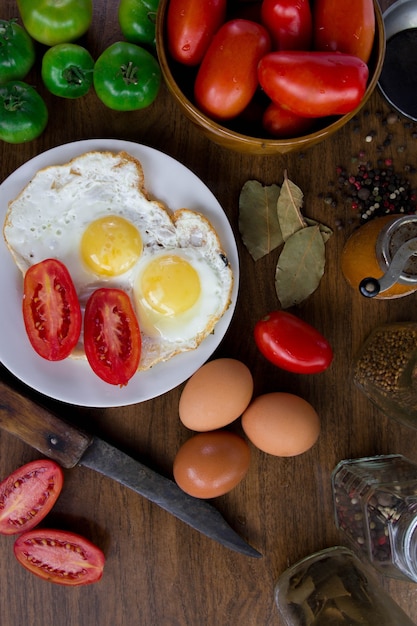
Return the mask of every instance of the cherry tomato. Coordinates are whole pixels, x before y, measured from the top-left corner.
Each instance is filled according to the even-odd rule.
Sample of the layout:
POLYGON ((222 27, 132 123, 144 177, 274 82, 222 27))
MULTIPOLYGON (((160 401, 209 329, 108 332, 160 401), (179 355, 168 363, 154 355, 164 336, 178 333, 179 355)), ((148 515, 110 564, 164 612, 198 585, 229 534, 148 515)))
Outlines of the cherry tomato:
POLYGON ((8 535, 17 534, 31 529, 39 523, 51 510, 58 498, 62 489, 64 479, 62 469, 54 461, 47 459, 31 461, 17 469, 0 483, 0 534, 8 535))
POLYGON ((286 311, 275 311, 257 322, 254 329, 254 336, 257 347, 266 358, 275 365, 289 372, 310 374, 322 372, 328 368, 333 359, 333 351, 328 341, 313 327, 297 317, 286 311))
POLYGON ((31 141, 41 135, 46 127, 48 120, 48 110, 45 101, 35 88, 24 82, 20 81, 8 81, 4 85, 0 85, 0 140, 10 143, 15 144, 31 141))
POLYGON ((141 352, 141 338, 138 322, 128 294, 120 289, 101 288, 92 293, 86 305, 84 324, 84 345, 87 358, 94 372, 104 381, 114 385, 125 386, 137 370, 141 352))
POLYGON ((99 99, 110 109, 120 111, 129 111, 143 109, 152 104, 158 95, 161 82, 161 72, 160 67, 156 59, 148 50, 129 42, 122 41, 113 43, 101 53, 94 66, 93 78, 94 88, 99 99))
POLYGON ((42 357, 51 361, 56 361, 64 359, 69 356, 79 339, 82 321, 80 306, 75 288, 68 270, 58 259, 47 259, 30 267, 27 271, 24 278, 23 315, 26 331, 31 344, 37 353, 42 357))
POLYGON ((17 0, 17 5, 24 25, 29 34, 37 41, 48 46, 52 46, 61 43, 66 43, 77 39, 87 32, 92 20, 92 0, 17 0))
POLYGON ((72 99, 78 98, 87 94, 93 82, 93 74, 94 62, 93 58, 87 49, 77 44, 69 43, 65 43, 50 47, 45 53, 42 59, 41 73, 44 84, 51 93, 57 96, 72 99))
POLYGON ((314 0, 314 45, 316 50, 345 52, 357 56, 367 63, 369 59, 373 45, 375 33, 375 13, 373 0, 328 0, 314 0))
POLYGON ((226 12, 226 0, 170 0, 168 5, 167 20, 167 30, 168 48, 171 55, 175 60, 189 66, 197 65, 201 62, 214 34, 224 21, 226 12))
POLYGON ((261 7, 261 16, 262 22, 271 34, 274 49, 279 50, 308 50, 312 47, 313 31, 313 20, 309 0, 263 0, 261 7))
POLYGON ((272 102, 266 109, 263 114, 262 123, 265 130, 272 136, 280 138, 285 138, 301 136, 309 130, 313 123, 313 119, 299 116, 287 109, 285 109, 276 103, 272 102))
POLYGON ((229 119, 235 117, 244 110, 254 95, 258 86, 257 65, 262 56, 270 50, 270 36, 263 26, 249 20, 235 19, 227 22, 217 31, 203 59, 198 71, 194 87, 194 93, 197 106, 210 117, 221 119, 229 119))
POLYGON ((258 68, 259 81, 266 94, 276 103, 303 117, 322 117, 345 114, 353 110, 360 102, 365 92, 369 73, 367 65, 356 56, 335 52, 276 51, 265 55, 260 61, 258 68))
POLYGON ((155 47, 156 15, 160 0, 120 0, 118 10, 118 19, 121 31, 125 39, 129 42, 141 45, 155 47))
POLYGON ((14 546, 14 554, 21 565, 42 579, 62 585, 73 586, 85 585, 97 582, 102 577, 105 560, 103 552, 86 538, 71 532, 41 528, 26 532, 16 539, 14 546))
POLYGON ((22 80, 29 72, 35 61, 35 47, 32 39, 26 31, 14 20, 0 20, 0 85, 12 80, 22 80))

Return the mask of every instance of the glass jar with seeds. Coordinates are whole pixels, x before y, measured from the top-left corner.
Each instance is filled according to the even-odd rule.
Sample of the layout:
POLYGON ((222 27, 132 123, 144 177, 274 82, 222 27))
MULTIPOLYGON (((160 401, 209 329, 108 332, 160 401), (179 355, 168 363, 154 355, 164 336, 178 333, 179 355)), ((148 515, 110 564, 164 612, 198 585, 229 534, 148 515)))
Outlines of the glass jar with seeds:
POLYGON ((350 545, 356 552, 364 557, 381 573, 387 576, 410 581, 417 582, 417 464, 400 455, 383 455, 379 456, 344 460, 337 465, 332 475, 332 485, 336 525, 348 540, 350 545))
POLYGON ((275 590, 275 601, 280 614, 288 626, 413 626, 413 623, 404 612, 380 586, 373 571, 369 571, 353 552, 346 547, 336 546, 313 554, 293 565, 279 577, 275 590))
POLYGON ((411 322, 400 322, 389 324, 384 324, 374 329, 364 343, 353 363, 353 379, 358 388, 385 414, 408 426, 417 428, 417 323, 411 322))

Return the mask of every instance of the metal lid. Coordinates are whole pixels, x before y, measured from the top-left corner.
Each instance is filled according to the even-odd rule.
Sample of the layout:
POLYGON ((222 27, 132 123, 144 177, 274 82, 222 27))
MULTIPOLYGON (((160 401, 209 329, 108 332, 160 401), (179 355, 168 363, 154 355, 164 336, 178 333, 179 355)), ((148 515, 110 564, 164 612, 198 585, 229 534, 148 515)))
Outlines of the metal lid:
MULTIPOLYGON (((417 216, 413 215, 409 215, 397 219, 386 225, 382 230, 377 240, 376 249, 378 260, 384 274, 390 266, 395 255, 402 246, 413 239, 417 238, 417 216)), ((413 253, 406 259, 401 272, 396 282, 403 284, 413 284, 417 283, 417 254, 413 253)))

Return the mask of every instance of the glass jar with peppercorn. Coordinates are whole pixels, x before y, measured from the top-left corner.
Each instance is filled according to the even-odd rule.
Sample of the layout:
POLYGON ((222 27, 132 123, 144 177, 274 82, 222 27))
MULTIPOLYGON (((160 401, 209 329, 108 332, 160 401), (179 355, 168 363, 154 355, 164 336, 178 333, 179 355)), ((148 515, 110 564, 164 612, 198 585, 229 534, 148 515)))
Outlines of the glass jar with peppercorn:
POLYGON ((405 296, 417 290, 417 217, 413 215, 390 215, 381 217, 377 217, 360 227, 350 236, 345 245, 341 257, 341 266, 342 272, 347 282, 364 296, 380 299, 390 299, 405 296))
POLYGON ((353 360, 353 380, 357 387, 386 415, 405 425, 417 429, 417 322, 397 322, 384 324, 374 328, 353 360))
POLYGON ((381 573, 390 577, 417 582, 417 465, 401 455, 383 455, 379 456, 341 461, 332 473, 332 484, 336 525, 346 536, 352 548, 366 559, 381 573))

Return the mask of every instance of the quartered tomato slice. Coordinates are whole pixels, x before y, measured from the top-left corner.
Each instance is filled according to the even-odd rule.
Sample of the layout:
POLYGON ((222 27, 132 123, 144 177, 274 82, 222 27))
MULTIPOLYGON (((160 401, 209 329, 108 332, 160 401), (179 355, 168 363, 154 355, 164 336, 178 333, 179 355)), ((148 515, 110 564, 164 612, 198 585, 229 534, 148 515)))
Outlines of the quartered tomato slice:
POLYGON ((77 343, 80 335, 82 322, 81 311, 76 291, 70 275, 63 263, 55 259, 47 259, 30 267, 27 271, 24 278, 23 317, 26 329, 30 342, 37 353, 42 357, 51 361, 57 361, 68 357, 77 343))
POLYGON ((107 383, 121 386, 125 386, 138 369, 141 351, 141 337, 137 318, 128 294, 122 290, 109 288, 101 288, 92 293, 86 305, 84 324, 84 345, 87 358, 94 372, 107 383))
POLYGON ((48 459, 31 461, 17 469, 0 483, 0 534, 10 535, 19 533, 31 529, 41 521, 53 507, 62 489, 63 483, 63 471, 54 461, 48 459))
POLYGON ((74 533, 60 530, 40 529, 35 529, 22 534, 14 543, 14 554, 18 561, 28 570, 43 579, 62 585, 72 586, 87 585, 98 581, 102 578, 105 557, 102 551, 87 539, 74 533))

